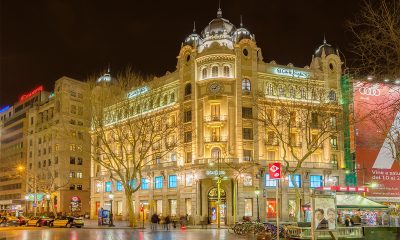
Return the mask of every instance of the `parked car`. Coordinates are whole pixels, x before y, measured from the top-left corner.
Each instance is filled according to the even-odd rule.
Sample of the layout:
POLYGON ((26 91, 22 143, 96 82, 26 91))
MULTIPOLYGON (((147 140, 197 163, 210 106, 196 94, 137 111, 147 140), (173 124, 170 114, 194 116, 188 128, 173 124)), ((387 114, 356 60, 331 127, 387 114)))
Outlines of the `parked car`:
POLYGON ((49 226, 50 222, 54 221, 54 220, 53 218, 45 217, 41 217, 40 220, 40 226, 49 226))
POLYGON ((84 226, 84 222, 82 218, 70 217, 61 217, 57 218, 48 225, 51 227, 69 227, 67 228, 75 227, 80 228, 84 226))
POLYGON ((20 226, 20 221, 17 217, 13 216, 9 216, 5 218, 6 220, 6 226, 20 226))
POLYGON ((21 216, 18 217, 20 223, 20 227, 22 225, 26 225, 26 224, 29 219, 25 217, 21 216))
POLYGON ((26 222, 26 226, 38 226, 39 228, 40 224, 40 217, 32 217, 26 222))

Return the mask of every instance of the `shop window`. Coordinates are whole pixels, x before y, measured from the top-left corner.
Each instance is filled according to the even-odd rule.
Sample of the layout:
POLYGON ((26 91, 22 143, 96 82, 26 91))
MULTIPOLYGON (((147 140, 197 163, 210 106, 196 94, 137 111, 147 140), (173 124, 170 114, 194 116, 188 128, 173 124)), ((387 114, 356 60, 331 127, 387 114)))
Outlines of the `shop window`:
POLYGON ((106 183, 105 181, 105 192, 111 192, 112 188, 112 182, 111 181, 107 181, 106 183))
POLYGON ((252 216, 253 214, 253 199, 251 198, 245 198, 245 216, 252 216))
POLYGON ((276 187, 278 183, 279 182, 275 179, 270 179, 270 175, 269 174, 265 174, 265 187, 276 187))
POLYGON ((324 186, 323 185, 323 177, 319 175, 310 175, 310 188, 315 188, 324 186))
POLYGON ((301 175, 299 174, 295 174, 295 176, 294 174, 292 178, 292 175, 289 175, 288 178, 288 182, 289 188, 294 188, 296 183, 296 187, 299 188, 301 188, 301 175), (294 180, 294 182, 292 181, 294 180), (293 180, 292 179, 293 177, 293 180))
POLYGON ((122 191, 123 189, 123 187, 121 181, 117 181, 116 186, 116 191, 122 191))
POLYGON ((276 218, 276 206, 277 208, 276 200, 274 199, 267 199, 266 204, 267 218, 276 218))

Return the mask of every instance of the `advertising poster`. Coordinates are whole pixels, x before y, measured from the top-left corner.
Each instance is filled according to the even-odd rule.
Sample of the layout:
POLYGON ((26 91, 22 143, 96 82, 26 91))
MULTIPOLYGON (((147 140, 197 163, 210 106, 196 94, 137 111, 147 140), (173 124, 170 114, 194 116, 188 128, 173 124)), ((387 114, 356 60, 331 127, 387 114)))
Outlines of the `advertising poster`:
POLYGON ((336 214, 336 210, 335 199, 332 197, 315 197, 314 200, 314 226, 315 230, 335 230, 336 228, 336 221, 337 217, 336 214))
POLYGON ((400 102, 400 86, 378 83, 360 82, 356 82, 353 87, 355 128, 356 161, 357 181, 359 186, 365 185, 372 186, 367 194, 370 197, 384 197, 388 198, 400 196, 400 163, 394 159, 399 154, 400 140, 400 114, 399 110, 400 102))

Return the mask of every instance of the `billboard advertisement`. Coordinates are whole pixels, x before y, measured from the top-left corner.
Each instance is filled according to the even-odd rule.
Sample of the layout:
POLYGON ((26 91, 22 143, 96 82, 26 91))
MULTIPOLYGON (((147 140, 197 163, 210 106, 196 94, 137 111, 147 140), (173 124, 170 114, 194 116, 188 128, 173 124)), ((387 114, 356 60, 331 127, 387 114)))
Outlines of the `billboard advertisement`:
POLYGON ((355 82, 353 87, 354 109, 355 132, 356 165, 357 181, 359 186, 371 186, 370 190, 366 196, 377 197, 394 198, 400 196, 400 183, 399 144, 400 137, 399 133, 400 129, 400 86, 393 85, 389 84, 364 82, 355 82))

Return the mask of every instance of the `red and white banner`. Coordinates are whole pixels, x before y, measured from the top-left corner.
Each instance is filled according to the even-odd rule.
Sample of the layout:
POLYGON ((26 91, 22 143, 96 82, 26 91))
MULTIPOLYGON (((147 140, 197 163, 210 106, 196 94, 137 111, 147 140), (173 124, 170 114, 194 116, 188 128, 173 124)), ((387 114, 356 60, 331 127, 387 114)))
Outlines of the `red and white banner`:
POLYGON ((371 188, 367 195, 379 197, 391 197, 400 196, 400 166, 399 162, 395 160, 396 151, 400 138, 399 134, 400 128, 400 114, 399 110, 400 102, 400 86, 378 83, 358 82, 354 84, 354 106, 355 128, 356 167, 357 171, 357 181, 358 185, 366 185, 374 183, 377 187, 371 188))
POLYGON ((279 179, 281 176, 281 164, 279 163, 273 163, 269 164, 269 173, 270 179, 279 179))

